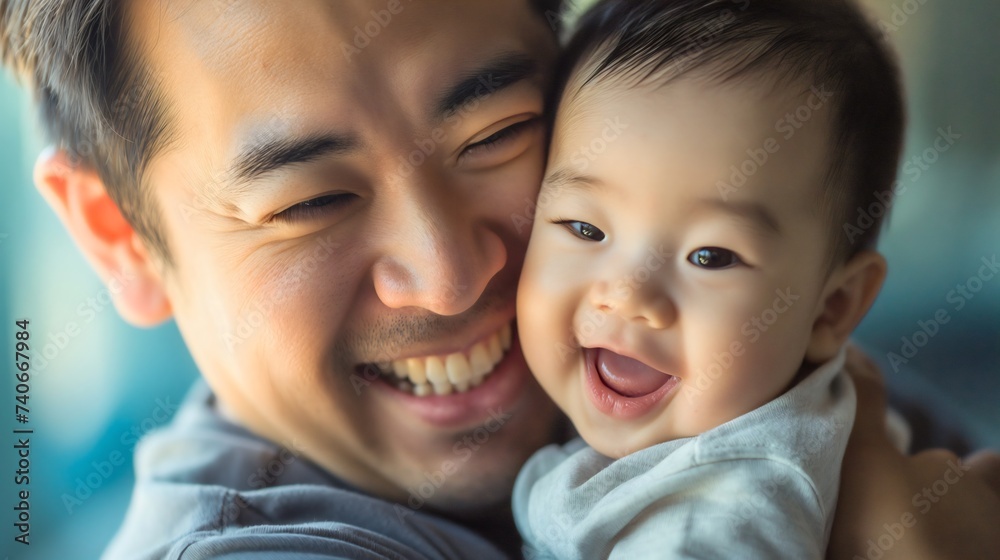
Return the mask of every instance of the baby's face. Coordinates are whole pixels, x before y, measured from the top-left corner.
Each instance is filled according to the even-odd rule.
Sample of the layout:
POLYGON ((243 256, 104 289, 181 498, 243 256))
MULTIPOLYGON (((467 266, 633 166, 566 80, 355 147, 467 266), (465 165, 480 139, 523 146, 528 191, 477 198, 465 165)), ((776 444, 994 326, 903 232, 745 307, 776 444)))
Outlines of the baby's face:
POLYGON ((835 234, 821 202, 827 165, 829 119, 834 107, 809 87, 774 89, 743 84, 716 86, 685 78, 657 90, 597 84, 564 99, 556 122, 548 172, 539 199, 518 298, 518 323, 523 349, 533 373, 590 445, 605 455, 617 457, 660 442, 701 433, 764 404, 787 390, 800 370, 814 322, 821 312, 830 236, 835 234))

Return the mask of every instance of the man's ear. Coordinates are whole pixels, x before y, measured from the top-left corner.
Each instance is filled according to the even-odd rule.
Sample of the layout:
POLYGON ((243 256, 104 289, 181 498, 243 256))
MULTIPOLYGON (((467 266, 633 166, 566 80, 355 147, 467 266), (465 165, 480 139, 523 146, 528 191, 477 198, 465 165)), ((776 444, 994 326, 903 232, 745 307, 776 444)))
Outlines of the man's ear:
POLYGON ((818 306, 805 359, 813 363, 821 363, 833 358, 869 310, 881 288, 887 273, 887 265, 883 256, 874 251, 867 250, 859 253, 837 269, 830 277, 824 290, 824 295, 818 306))
POLYGON ((154 326, 170 318, 172 311, 164 289, 161 273, 142 241, 108 194, 102 181, 94 170, 74 161, 65 151, 48 147, 39 157, 34 167, 34 181, 37 188, 59 217, 76 243, 108 288, 118 313, 131 324, 142 327, 154 326))

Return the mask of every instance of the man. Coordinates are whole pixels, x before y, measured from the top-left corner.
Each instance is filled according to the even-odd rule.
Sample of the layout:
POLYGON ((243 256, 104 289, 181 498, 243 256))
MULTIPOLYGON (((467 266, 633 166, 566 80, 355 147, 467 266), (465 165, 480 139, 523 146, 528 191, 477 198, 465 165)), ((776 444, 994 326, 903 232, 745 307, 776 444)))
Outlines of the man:
MULTIPOLYGON (((0 52, 33 82, 56 147, 39 157, 35 181, 102 278, 122 283, 114 302, 122 316, 140 326, 174 318, 211 392, 197 389, 170 428, 139 446, 136 488, 126 523, 108 554, 108 558, 337 557, 497 557, 517 550, 506 503, 516 470, 535 449, 559 437, 561 418, 531 378, 515 341, 505 345, 514 316, 514 293, 545 153, 543 100, 558 45, 551 26, 557 2, 408 0, 178 1, 41 0, 3 3, 0 52)), ((929 478, 889 450, 880 431, 878 389, 870 388, 867 424, 861 416, 845 470, 844 511, 834 542, 838 559, 861 553, 886 521, 885 511, 909 507, 909 495, 929 478), (909 476, 892 497, 870 494, 871 481, 909 476), (854 468, 878 459, 881 469, 854 468)), ((946 537, 986 538, 988 531, 945 518, 907 529, 912 536, 884 556, 952 544, 946 537)), ((972 511, 956 490, 952 512, 972 511)), ((991 501, 976 513, 999 514, 991 501)))

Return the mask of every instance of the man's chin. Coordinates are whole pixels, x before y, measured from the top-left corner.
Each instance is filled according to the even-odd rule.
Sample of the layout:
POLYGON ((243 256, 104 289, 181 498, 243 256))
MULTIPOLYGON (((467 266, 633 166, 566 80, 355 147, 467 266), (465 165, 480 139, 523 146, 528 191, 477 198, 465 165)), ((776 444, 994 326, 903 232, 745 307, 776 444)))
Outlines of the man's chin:
POLYGON ((565 418, 532 380, 527 397, 515 411, 510 414, 510 419, 502 428, 493 433, 479 429, 454 439, 453 443, 440 459, 424 466, 417 477, 409 477, 404 504, 413 509, 422 509, 462 519, 490 517, 497 512, 509 512, 511 492, 519 470, 535 451, 558 440, 565 431, 565 418))
POLYGON ((403 505, 411 509, 456 516, 479 515, 508 505, 515 479, 522 465, 543 442, 538 445, 512 447, 506 444, 515 442, 487 441, 486 446, 476 451, 448 454, 439 461, 427 464, 405 479, 403 505), (487 449, 488 444, 494 444, 493 449, 487 449))
MULTIPOLYGON (((483 519, 506 514, 509 508, 512 489, 520 466, 505 470, 508 472, 468 473, 472 476, 455 477, 425 499, 423 507, 427 512, 458 519, 466 522, 472 519, 483 519)), ((422 482, 417 488, 417 499, 423 499, 420 490, 428 490, 422 482)), ((412 492, 408 501, 414 501, 412 492)), ((408 507, 413 507, 413 503, 408 503, 408 507)))

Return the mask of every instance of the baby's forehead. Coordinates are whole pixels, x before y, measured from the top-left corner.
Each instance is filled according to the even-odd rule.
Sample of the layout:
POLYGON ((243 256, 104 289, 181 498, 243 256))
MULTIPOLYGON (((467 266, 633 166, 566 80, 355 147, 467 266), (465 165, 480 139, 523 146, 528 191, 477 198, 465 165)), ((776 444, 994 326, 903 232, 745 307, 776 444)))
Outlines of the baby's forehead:
POLYGON ((729 202, 768 202, 772 199, 796 199, 801 211, 823 198, 834 143, 831 139, 832 94, 826 89, 793 81, 764 80, 721 83, 706 79, 680 79, 657 87, 639 86, 607 78, 570 91, 558 112, 549 169, 541 193, 552 199, 570 193, 578 197, 628 196, 630 192, 668 188, 691 199, 717 198, 729 202), (614 184, 611 190, 592 188, 599 182, 614 184))
MULTIPOLYGON (((633 72, 622 72, 606 71, 598 76, 593 76, 593 70, 583 65, 572 72, 556 109, 558 114, 573 115, 577 112, 593 110, 594 106, 623 96, 648 100, 650 110, 667 111, 672 110, 667 96, 663 96, 662 92, 681 87, 709 94, 715 92, 736 92, 754 101, 768 100, 771 106, 782 105, 796 107, 814 96, 818 96, 821 103, 839 102, 831 90, 830 86, 811 73, 803 73, 790 68, 772 67, 744 73, 735 76, 713 71, 713 65, 673 75, 637 75, 633 72)), ((786 116, 783 112, 775 117, 786 116)))
MULTIPOLYGON (((646 120, 662 123, 677 134, 706 142, 730 140, 744 143, 738 156, 751 155, 755 150, 771 154, 794 147, 805 129, 831 140, 822 148, 828 160, 834 158, 836 120, 840 117, 842 100, 828 84, 810 82, 807 78, 772 72, 764 72, 733 79, 720 79, 713 75, 696 72, 668 81, 647 81, 638 83, 628 75, 611 74, 583 83, 569 83, 556 110, 553 144, 557 146, 569 136, 589 137, 593 153, 600 151, 601 145, 629 127, 642 129, 646 120), (633 118, 622 123, 621 109, 634 105, 633 118), (691 114, 707 114, 701 118, 690 118, 691 114)), ((646 135, 651 140, 662 139, 663 135, 646 135)))

